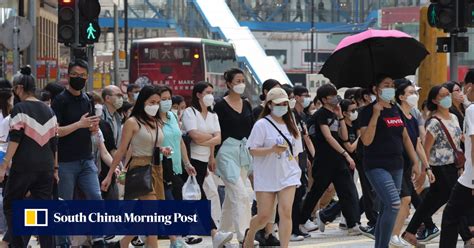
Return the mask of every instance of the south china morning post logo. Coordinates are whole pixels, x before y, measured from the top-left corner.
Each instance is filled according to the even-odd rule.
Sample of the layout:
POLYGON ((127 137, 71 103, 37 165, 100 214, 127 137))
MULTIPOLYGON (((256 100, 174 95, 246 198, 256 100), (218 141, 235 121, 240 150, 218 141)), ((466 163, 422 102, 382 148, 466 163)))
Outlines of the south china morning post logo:
POLYGON ((24 226, 27 227, 47 227, 48 225, 48 209, 24 209, 24 226))
POLYGON ((204 201, 48 201, 39 201, 26 200, 13 202, 13 215, 25 217, 13 218, 13 235, 139 235, 209 235, 211 228, 210 201, 204 201))

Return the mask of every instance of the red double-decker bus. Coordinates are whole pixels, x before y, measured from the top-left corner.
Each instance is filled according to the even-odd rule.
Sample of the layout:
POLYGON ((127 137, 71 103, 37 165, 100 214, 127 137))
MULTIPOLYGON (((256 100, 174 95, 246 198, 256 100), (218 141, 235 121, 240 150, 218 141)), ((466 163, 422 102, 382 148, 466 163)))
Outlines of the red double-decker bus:
POLYGON ((207 81, 213 84, 215 88, 216 95, 220 95, 227 91, 223 77, 223 73, 230 68, 238 66, 235 56, 235 51, 231 44, 225 42, 196 38, 152 38, 148 39, 135 40, 132 44, 130 53, 131 57, 130 66, 130 83, 134 83, 143 86, 148 84, 157 85, 163 84, 169 86, 175 95, 182 95, 188 103, 191 97, 194 84, 201 81, 207 81))

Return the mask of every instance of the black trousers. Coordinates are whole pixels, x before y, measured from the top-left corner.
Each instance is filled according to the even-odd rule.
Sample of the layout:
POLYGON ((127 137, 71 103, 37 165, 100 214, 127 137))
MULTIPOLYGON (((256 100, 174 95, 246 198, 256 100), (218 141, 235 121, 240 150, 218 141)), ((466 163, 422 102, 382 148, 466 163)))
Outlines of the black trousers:
MULTIPOLYGON (((299 229, 299 223, 301 222, 300 217, 301 207, 303 199, 303 198, 306 192, 306 188, 307 187, 302 184, 300 187, 296 188, 293 204, 292 211, 292 232, 294 233, 298 231, 299 229)), ((306 177, 305 176, 302 172, 302 177, 306 177)))
MULTIPOLYGON (((419 196, 415 189, 411 195, 411 202, 412 204, 415 208, 416 210, 421 204, 421 203, 426 195, 427 192, 425 192, 430 190, 428 189, 424 189, 427 191, 422 191, 419 196)), ((423 221, 423 222, 425 225, 425 227, 432 228, 436 227, 432 219, 432 216, 427 216, 423 221)))
MULTIPOLYGON (((31 193, 31 200, 52 200, 52 196, 54 176, 53 171, 41 172, 16 172, 12 170, 8 179, 5 190, 4 205, 4 211, 9 232, 12 235, 9 237, 10 247, 17 248, 26 248, 30 239, 30 236, 17 236, 13 235, 13 212, 12 203, 16 200, 23 200, 28 191, 31 193)), ((53 236, 40 236, 39 239, 41 247, 55 247, 53 236)))
MULTIPOLYGON (((198 183, 201 190, 201 200, 207 200, 207 198, 203 189, 203 185, 205 178, 207 174, 208 162, 203 162, 198 160, 192 159, 190 161, 191 163, 194 167, 196 171, 197 175, 196 174, 196 179, 198 183)), ((214 221, 213 221, 211 217, 211 229, 217 229, 217 228, 214 221)))
MULTIPOLYGON (((406 230, 409 233, 415 234, 421 223, 431 216, 449 200, 451 193, 451 191, 457 182, 458 176, 458 169, 453 165, 446 165, 442 166, 432 166, 432 171, 436 179, 434 183, 430 185, 430 189, 426 196, 417 209, 410 222, 406 230)), ((468 239, 471 235, 468 228, 467 223, 463 221, 459 227, 461 231, 460 233, 464 240, 468 239)), ((425 224, 426 228, 431 228, 426 223, 425 224)))
POLYGON ((300 217, 300 224, 304 224, 309 218, 318 201, 331 182, 333 183, 341 204, 342 206, 341 210, 345 217, 349 228, 354 227, 356 223, 360 223, 360 215, 359 211, 357 190, 352 178, 350 171, 345 161, 340 158, 325 158, 317 157, 314 161, 312 175, 313 173, 314 182, 310 190, 306 196, 302 209, 300 217))
POLYGON ((375 226, 378 216, 378 212, 375 210, 378 209, 375 205, 376 196, 375 192, 372 187, 366 176, 365 171, 361 158, 356 164, 356 168, 358 172, 361 185, 362 192, 362 196, 359 202, 360 213, 365 212, 366 217, 368 221, 367 225, 371 226, 375 226))
POLYGON ((463 223, 466 217, 464 216, 471 214, 474 207, 474 197, 472 193, 472 189, 464 186, 457 181, 452 191, 449 200, 444 210, 442 220, 441 232, 440 247, 447 248, 456 247, 458 233, 462 235, 464 241, 468 240, 472 238, 472 234, 468 231, 467 234, 463 228, 467 227, 463 223))

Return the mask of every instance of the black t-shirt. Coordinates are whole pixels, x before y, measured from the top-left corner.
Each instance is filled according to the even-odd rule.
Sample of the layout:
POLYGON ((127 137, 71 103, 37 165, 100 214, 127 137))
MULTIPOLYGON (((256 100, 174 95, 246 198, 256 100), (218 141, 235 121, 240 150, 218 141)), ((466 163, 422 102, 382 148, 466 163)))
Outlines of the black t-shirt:
MULTIPOLYGON (((407 130, 407 132, 413 145, 415 150, 416 150, 417 138, 418 140, 419 134, 418 121, 412 115, 410 119, 400 110, 401 116, 407 130)), ((403 153, 404 163, 404 169, 406 173, 410 172, 411 174, 411 169, 412 165, 411 161, 405 149, 404 149, 403 153)))
POLYGON ((243 102, 242 112, 240 113, 236 112, 227 102, 226 100, 222 99, 221 101, 217 102, 213 109, 218 116, 221 131, 222 143, 229 137, 231 137, 238 140, 242 140, 244 138, 248 138, 252 129, 254 122, 254 120, 250 103, 245 100, 242 100, 243 102))
POLYGON ((338 159, 342 160, 344 159, 340 152, 333 149, 324 136, 321 130, 321 125, 329 126, 332 136, 341 144, 341 140, 338 132, 340 127, 340 123, 337 119, 337 117, 334 113, 323 107, 319 110, 311 117, 312 121, 309 122, 313 123, 311 128, 314 129, 314 133, 311 136, 316 151, 315 155, 316 159, 328 160, 331 161, 338 159))
MULTIPOLYGON (((359 130, 359 126, 357 121, 353 121, 351 126, 346 124, 346 125, 348 133, 348 140, 350 144, 352 144, 357 140, 358 136, 358 135, 357 131, 359 130)), ((351 156, 354 160, 358 158, 356 157, 357 149, 349 155, 351 155, 351 156)))
POLYGON ((53 112, 48 106, 41 102, 37 101, 24 101, 16 104, 13 109, 11 115, 9 137, 10 141, 18 143, 18 147, 12 159, 12 171, 26 172, 52 171, 54 163, 54 155, 57 149, 57 123, 53 112))
MULTIPOLYGON (((304 113, 299 114, 296 110, 293 110, 293 112, 298 129, 300 132, 302 136, 306 135, 305 132, 306 123, 307 119, 307 115, 304 113)), ((303 171, 305 171, 307 167, 307 162, 308 156, 307 147, 303 137, 302 138, 303 146, 303 152, 301 152, 298 156, 298 160, 300 167, 303 171)))
MULTIPOLYGON (((79 121, 82 116, 87 113, 94 113, 92 104, 88 97, 83 92, 81 95, 77 96, 72 95, 68 90, 65 90, 55 98, 52 104, 52 108, 57 116, 59 126, 66 126, 79 121)), ((88 159, 92 159, 92 150, 91 133, 88 128, 81 128, 64 137, 59 138, 58 154, 59 158, 59 162, 69 162, 88 159)))
MULTIPOLYGON (((382 168, 389 170, 402 169, 403 167, 403 160, 402 156, 403 152, 403 132, 405 125, 396 106, 392 105, 392 107, 383 109, 378 119, 375 135, 372 143, 368 146, 364 146, 364 165, 367 169, 382 168)), ((360 124, 361 128, 368 126, 373 113, 373 107, 376 102, 373 102, 362 111, 360 119, 360 124)))
POLYGON ((259 105, 252 110, 253 116, 255 121, 258 120, 260 115, 264 108, 262 105, 259 105))

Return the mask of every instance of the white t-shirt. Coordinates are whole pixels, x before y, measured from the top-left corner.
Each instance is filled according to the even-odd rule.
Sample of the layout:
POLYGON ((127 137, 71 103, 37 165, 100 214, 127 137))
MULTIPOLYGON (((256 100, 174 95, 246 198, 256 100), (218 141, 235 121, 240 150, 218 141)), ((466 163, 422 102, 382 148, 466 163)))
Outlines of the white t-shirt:
MULTIPOLYGON (((265 156, 254 156, 252 161, 254 180, 254 190, 257 192, 277 192, 289 186, 297 186, 301 185, 300 179, 301 175, 301 170, 296 159, 299 153, 303 152, 301 137, 295 139, 288 130, 285 124, 280 124, 273 120, 270 115, 266 117, 271 120, 286 137, 293 146, 293 155, 292 157, 289 147, 285 152, 280 155, 275 153, 265 156)), ((285 144, 286 142, 273 125, 263 118, 255 123, 247 142, 248 149, 257 148, 269 148, 277 144, 285 144)))
MULTIPOLYGON (((188 107, 184 112, 182 117, 183 127, 186 132, 188 132, 192 130, 196 130, 205 133, 212 134, 220 131, 220 127, 217 114, 209 112, 207 114, 206 119, 204 119, 200 112, 196 109, 192 107, 188 107)), ((208 162, 211 152, 210 146, 204 146, 198 145, 192 141, 190 145, 191 153, 191 158, 203 162, 208 162)))
POLYGON ((7 148, 8 145, 7 140, 9 134, 10 124, 9 126, 10 119, 10 115, 9 115, 5 117, 0 113, 0 150, 4 152, 6 152, 7 148))
POLYGON ((471 138, 474 134, 474 105, 471 105, 466 111, 464 122, 465 142, 465 155, 466 159, 465 168, 463 174, 458 178, 458 182, 464 186, 469 188, 474 189, 474 171, 472 167, 473 163, 471 153, 471 149, 472 145, 471 138))

